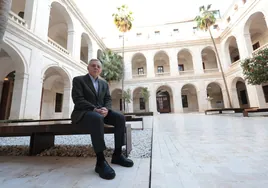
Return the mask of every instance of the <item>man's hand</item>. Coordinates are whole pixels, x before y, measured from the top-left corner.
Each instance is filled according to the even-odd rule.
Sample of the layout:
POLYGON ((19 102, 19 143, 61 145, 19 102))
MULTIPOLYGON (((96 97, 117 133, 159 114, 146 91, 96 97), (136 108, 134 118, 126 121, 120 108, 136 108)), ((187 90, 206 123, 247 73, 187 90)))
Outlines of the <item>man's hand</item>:
POLYGON ((105 118, 107 116, 108 112, 107 108, 103 107, 99 109, 96 108, 94 111, 104 116, 105 118))
POLYGON ((108 113, 108 109, 104 107, 103 106, 100 110, 103 112, 101 114, 105 117, 106 117, 108 113))

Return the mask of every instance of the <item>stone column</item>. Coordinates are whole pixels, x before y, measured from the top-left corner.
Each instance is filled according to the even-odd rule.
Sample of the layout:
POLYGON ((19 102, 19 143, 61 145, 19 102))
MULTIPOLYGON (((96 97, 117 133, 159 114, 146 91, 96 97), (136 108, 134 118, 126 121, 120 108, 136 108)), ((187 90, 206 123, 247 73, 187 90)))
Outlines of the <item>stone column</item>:
POLYGON ((208 107, 208 103, 207 103, 208 101, 206 100, 207 96, 207 93, 204 82, 200 83, 198 83, 199 87, 197 89, 197 98, 198 102, 199 112, 204 112, 208 107))
MULTIPOLYGON (((237 88, 235 87, 231 89, 230 98, 231 96, 232 104, 233 108, 240 108, 240 105, 237 92, 237 88)), ((223 94, 224 94, 223 96, 227 95, 226 96, 227 100, 225 98, 224 99, 225 107, 229 107, 228 103, 227 101, 228 101, 227 94, 225 90, 223 90, 223 94), (225 103, 227 102, 227 104, 225 103)))
POLYGON ((170 66, 170 75, 173 76, 179 75, 178 69, 177 54, 176 52, 178 51, 176 49, 172 49, 171 51, 170 49, 168 56, 169 54, 170 66))
POLYGON ((198 48, 192 48, 191 50, 193 54, 192 54, 194 73, 197 74, 203 74, 204 72, 202 63, 202 59, 201 50, 198 48))
POLYGON ((27 24, 29 29, 32 30, 33 30, 34 26, 35 26, 37 10, 37 4, 38 4, 37 0, 26 0, 25 5, 24 16, 24 20, 25 20, 27 24))
POLYGON ((243 34, 237 36, 237 43, 240 55, 240 59, 244 59, 250 57, 252 57, 253 47, 252 48, 252 43, 250 35, 250 33, 246 33, 246 34, 243 35, 243 34))
POLYGON ((125 76, 124 74, 125 80, 129 80, 133 78, 132 75, 132 69, 131 58, 131 54, 127 53, 125 53, 124 58, 124 70, 125 76))
POLYGON ((20 119, 25 118, 24 113, 26 112, 24 112, 26 105, 25 101, 26 101, 28 87, 27 87, 29 75, 24 73, 16 72, 15 75, 15 79, 13 91, 11 107, 9 120, 10 119, 20 119))
POLYGON ((150 78, 155 77, 154 66, 154 58, 153 54, 154 56, 153 52, 148 52, 147 54, 146 52, 147 67, 147 78, 150 78))
POLYGON ((251 85, 250 85, 246 83, 247 92, 248 96, 248 101, 250 105, 250 107, 266 107, 266 104, 265 99, 263 93, 262 86, 258 85, 257 86, 251 85))
POLYGON ((71 94, 71 87, 69 86, 64 86, 63 102, 62 113, 63 111, 62 116, 62 118, 70 118, 71 113, 73 109, 73 105, 74 106, 72 101, 71 94))
POLYGON ((81 43, 81 33, 78 32, 74 30, 69 30, 68 33, 67 45, 67 49, 74 59, 78 60, 79 62, 80 60, 81 43))
POLYGON ((154 112, 154 114, 157 114, 157 110, 156 97, 156 92, 155 87, 154 85, 150 85, 148 88, 150 92, 149 105, 149 111, 154 112))
POLYGON ((177 83, 173 89, 174 93, 173 93, 174 109, 174 113, 183 113, 182 101, 181 94, 181 87, 183 86, 179 86, 177 83))
POLYGON ((50 16, 51 5, 50 5, 48 0, 40 0, 36 2, 34 1, 32 5, 31 6, 32 1, 31 3, 32 0, 29 0, 28 4, 27 6, 27 1, 25 10, 27 10, 35 7, 36 5, 36 10, 33 10, 33 12, 25 13, 25 18, 29 20, 30 18, 32 21, 30 23, 32 29, 35 34, 46 41, 47 41, 48 35, 49 20, 50 16))

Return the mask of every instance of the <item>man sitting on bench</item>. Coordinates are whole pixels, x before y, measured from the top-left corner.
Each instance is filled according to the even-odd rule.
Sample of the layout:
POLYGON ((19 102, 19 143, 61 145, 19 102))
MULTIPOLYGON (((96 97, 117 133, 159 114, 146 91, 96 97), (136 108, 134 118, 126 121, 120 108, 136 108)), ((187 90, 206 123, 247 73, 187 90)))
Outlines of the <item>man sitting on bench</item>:
POLYGON ((75 105, 71 116, 72 122, 90 130, 93 147, 97 157, 95 172, 97 172, 101 178, 106 179, 113 179, 115 176, 115 172, 108 163, 105 159, 103 151, 106 149, 104 138, 104 123, 107 124, 115 126, 115 131, 114 135, 115 139, 115 149, 112 158, 111 163, 120 165, 126 167, 132 167, 134 164, 132 160, 126 158, 122 153, 122 147, 124 143, 125 123, 125 119, 124 115, 116 112, 111 109, 111 98, 108 84, 103 80, 98 78, 102 70, 102 65, 98 59, 91 59, 89 63, 87 68, 89 74, 82 76, 75 77, 73 80, 72 97, 73 101, 75 105))

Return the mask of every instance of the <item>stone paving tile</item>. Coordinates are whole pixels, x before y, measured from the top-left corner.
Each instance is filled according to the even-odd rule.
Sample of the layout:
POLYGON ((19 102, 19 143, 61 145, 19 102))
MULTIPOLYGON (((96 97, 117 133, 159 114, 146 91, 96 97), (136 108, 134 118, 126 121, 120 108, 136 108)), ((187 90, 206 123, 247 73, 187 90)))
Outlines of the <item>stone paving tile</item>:
POLYGON ((166 114, 162 114, 155 117, 154 122, 154 127, 152 169, 152 187, 171 188, 175 187, 194 188, 202 187, 203 188, 232 188, 249 187, 264 188, 268 188, 268 130, 267 119, 262 117, 252 117, 248 118, 212 115, 214 116, 206 116, 202 114, 178 114, 174 115, 166 114))
MULTIPOLYGON (((116 172, 116 178, 113 180, 103 180, 94 172, 95 158, 83 158, 61 157, 0 157, 0 188, 7 188, 21 187, 26 188, 51 188, 49 187, 58 188, 104 188, 102 187, 116 188, 135 187, 144 188, 149 186, 149 169, 150 159, 133 159, 135 164, 133 168, 125 168, 118 165, 110 164, 116 172)), ((108 163, 111 159, 107 159, 108 163)))

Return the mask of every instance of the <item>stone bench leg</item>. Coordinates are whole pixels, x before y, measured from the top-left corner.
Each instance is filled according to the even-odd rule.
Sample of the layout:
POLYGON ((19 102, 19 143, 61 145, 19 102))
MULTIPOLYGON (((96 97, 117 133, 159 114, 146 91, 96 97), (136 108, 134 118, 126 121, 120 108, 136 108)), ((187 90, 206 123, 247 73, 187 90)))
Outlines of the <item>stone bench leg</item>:
POLYGON ((127 158, 130 153, 132 149, 132 141, 131 128, 131 124, 126 124, 126 138, 125 136, 126 142, 126 152, 127 158))
POLYGON ((34 133, 31 135, 30 142, 30 146, 29 155, 36 155, 41 153, 41 152, 54 146, 54 142, 55 138, 54 134, 50 133, 34 133))

